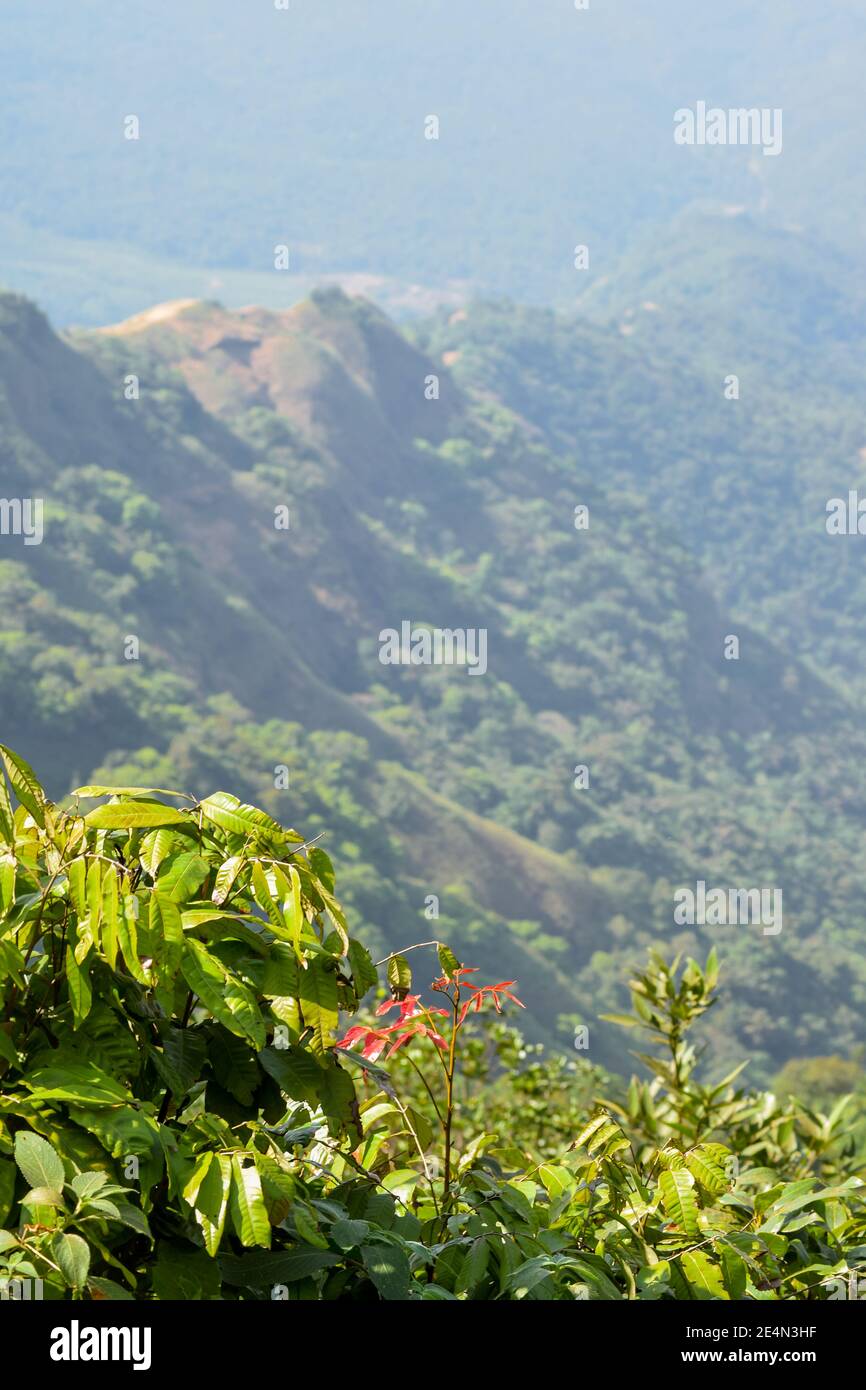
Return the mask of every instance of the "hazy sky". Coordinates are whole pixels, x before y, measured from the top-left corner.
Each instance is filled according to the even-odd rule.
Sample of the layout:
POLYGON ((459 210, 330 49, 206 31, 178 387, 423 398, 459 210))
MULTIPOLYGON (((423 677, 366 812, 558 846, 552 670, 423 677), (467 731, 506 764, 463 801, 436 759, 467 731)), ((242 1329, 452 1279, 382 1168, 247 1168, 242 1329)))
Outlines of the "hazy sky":
POLYGON ((866 202, 860 96, 866 44, 866 9, 859 0, 738 0, 721 6, 684 0, 593 0, 584 11, 568 0, 292 0, 286 12, 269 0, 159 0, 120 7, 111 0, 77 0, 74 5, 5 0, 0 10, 0 254, 5 282, 44 296, 56 310, 92 317, 101 296, 154 295, 201 291, 202 269, 229 271, 229 294, 269 288, 246 277, 271 274, 274 244, 290 245, 292 273, 312 280, 326 273, 364 273, 433 289, 466 283, 544 302, 570 294, 574 245, 590 243, 597 274, 640 233, 695 203, 735 206, 853 249, 866 202), (784 118, 783 153, 770 159, 753 147, 676 146, 673 113, 700 101, 710 106, 780 109, 784 118), (124 138, 129 115, 139 118, 139 139, 124 138), (431 114, 439 119, 439 139, 424 138, 431 114))

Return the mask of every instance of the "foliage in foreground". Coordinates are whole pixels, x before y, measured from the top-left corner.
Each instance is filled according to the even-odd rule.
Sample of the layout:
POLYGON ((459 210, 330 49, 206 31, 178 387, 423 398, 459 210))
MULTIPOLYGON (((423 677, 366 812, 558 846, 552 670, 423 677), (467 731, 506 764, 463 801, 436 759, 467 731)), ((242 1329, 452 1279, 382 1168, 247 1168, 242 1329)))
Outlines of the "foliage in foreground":
POLYGON ((653 1076, 616 1094, 613 1082, 585 1064, 529 1055, 518 1034, 498 1022, 478 1033, 486 1012, 519 1005, 512 981, 484 984, 442 942, 424 943, 439 961, 429 1000, 413 991, 408 952, 382 961, 390 995, 373 1010, 361 1002, 380 986, 378 969, 346 927, 328 854, 225 792, 192 804, 181 792, 134 788, 81 787, 68 811, 49 803, 27 763, 0 746, 13 798, 0 774, 0 1227, 0 1272, 19 1293, 39 1279, 46 1298, 411 1299, 765 1299, 838 1297, 866 1258, 866 1206, 842 1099, 829 1115, 735 1087, 735 1074, 711 1086, 698 1081, 690 1028, 714 1002, 718 964, 668 963, 656 953, 632 985, 634 1012, 618 1021, 647 1035, 649 1052, 638 1054, 653 1076), (340 1039, 340 1014, 357 1016, 340 1039), (102 801, 84 815, 78 804, 88 798, 102 801))

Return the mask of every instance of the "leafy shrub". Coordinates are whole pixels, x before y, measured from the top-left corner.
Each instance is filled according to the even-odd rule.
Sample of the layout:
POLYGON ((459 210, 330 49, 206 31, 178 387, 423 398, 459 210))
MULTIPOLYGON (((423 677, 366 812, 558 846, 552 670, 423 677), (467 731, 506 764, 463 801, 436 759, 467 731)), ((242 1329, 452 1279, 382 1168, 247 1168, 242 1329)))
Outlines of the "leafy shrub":
POLYGON ((829 1115, 734 1087, 734 1075, 710 1086, 698 1081, 690 1027, 714 1004, 718 963, 668 963, 656 954, 633 984, 634 1013, 617 1021, 648 1034, 651 1080, 623 1087, 587 1065, 540 1058, 497 1019, 479 1034, 482 1013, 519 1004, 512 981, 478 985, 444 942, 424 943, 439 959, 429 1001, 413 990, 408 951, 382 960, 389 992, 374 1010, 361 1004, 379 985, 378 967, 347 928, 325 850, 224 792, 197 801, 167 789, 80 787, 67 810, 50 803, 26 762, 0 745, 0 886, 0 1276, 39 1281, 47 1298, 407 1300, 823 1297, 863 1258, 866 1211, 841 1099, 829 1115), (357 1016, 340 1040, 340 1014, 357 1016), (594 1103, 595 1086, 616 1092, 594 1103))

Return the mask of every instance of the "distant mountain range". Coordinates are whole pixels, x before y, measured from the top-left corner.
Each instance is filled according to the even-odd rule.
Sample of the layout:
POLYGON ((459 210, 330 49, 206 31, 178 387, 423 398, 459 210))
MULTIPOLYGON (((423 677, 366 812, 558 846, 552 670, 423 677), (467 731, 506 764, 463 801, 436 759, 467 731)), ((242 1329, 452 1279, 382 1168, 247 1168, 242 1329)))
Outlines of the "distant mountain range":
POLYGON ((861 262, 866 203, 862 103, 866 16, 861 0, 787 0, 783 9, 755 0, 709 5, 687 0, 594 0, 581 10, 570 0, 338 0, 297 0, 278 10, 273 1, 161 0, 124 8, 93 0, 63 6, 6 0, 0 8, 0 256, 5 284, 33 295, 58 323, 101 324, 161 300, 190 295, 286 308, 328 276, 337 276, 400 315, 463 302, 473 295, 507 294, 516 301, 572 307, 589 287, 619 274, 620 261, 644 238, 654 238, 660 260, 704 259, 706 247, 674 245, 669 226, 682 212, 744 210, 770 232, 795 232, 811 247, 813 269, 840 249, 861 262), (781 111, 781 152, 769 159, 757 145, 677 145, 675 113, 703 101, 709 108, 781 111), (588 269, 575 270, 575 246, 589 249, 588 269), (288 268, 275 270, 274 249, 289 247, 288 268))

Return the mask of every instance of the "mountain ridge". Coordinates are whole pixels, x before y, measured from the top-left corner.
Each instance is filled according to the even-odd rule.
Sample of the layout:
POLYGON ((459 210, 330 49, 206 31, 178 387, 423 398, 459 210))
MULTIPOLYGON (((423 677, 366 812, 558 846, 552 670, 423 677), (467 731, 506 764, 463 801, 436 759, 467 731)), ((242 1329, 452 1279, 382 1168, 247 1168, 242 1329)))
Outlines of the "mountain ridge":
MULTIPOLYGON (((375 949, 395 949, 416 935, 430 893, 441 901, 438 931, 467 959, 524 979, 534 1034, 566 1045, 571 1025, 620 1006, 625 965, 654 940, 697 953, 704 943, 672 925, 673 888, 698 881, 785 887, 786 928, 779 943, 730 934, 723 943, 738 1001, 710 1029, 719 1066, 751 1051, 763 1069, 819 1045, 823 1018, 834 1012, 843 1048, 854 1046, 866 983, 849 963, 857 928, 844 920, 857 895, 850 860, 866 823, 866 794, 857 770, 856 688, 843 692, 838 671, 777 640, 764 608, 734 617, 712 569, 713 550, 679 542, 655 495, 682 507, 695 471, 679 472, 671 430, 705 467, 717 413, 691 424, 661 365, 610 325, 476 303, 402 333, 375 307, 331 289, 284 313, 195 302, 139 320, 135 330, 55 335, 39 312, 13 296, 0 296, 0 415, 6 446, 3 487, 46 494, 46 542, 31 553, 2 540, 0 585, 6 617, 0 648, 4 739, 31 760, 58 796, 84 780, 183 786, 199 795, 221 784, 311 833, 326 830, 347 904, 375 949), (376 654, 379 631, 404 621, 489 630, 490 671, 480 682, 458 669, 383 667, 376 654), (813 1005, 805 1020, 774 1010, 773 1000, 809 975, 813 1005), (828 801, 813 770, 820 758, 840 789, 828 801), (734 631, 743 645, 740 663, 725 662, 722 643, 734 631), (142 641, 140 663, 123 660, 123 640, 132 632, 142 641), (802 848, 821 839, 820 822, 830 838, 821 865, 802 848), (589 505, 589 529, 575 530, 575 505, 589 505), (276 791, 275 768, 291 768, 288 791, 276 791), (589 767, 589 789, 573 786, 577 764, 589 767), (289 508, 289 529, 274 528, 277 508, 289 508)), ((724 435, 724 469, 736 496, 751 462, 751 434, 740 426, 724 435)), ((605 1025, 597 1025, 598 1060, 623 1060, 605 1025)), ((686 387, 709 401, 707 381, 696 368, 686 387)))

